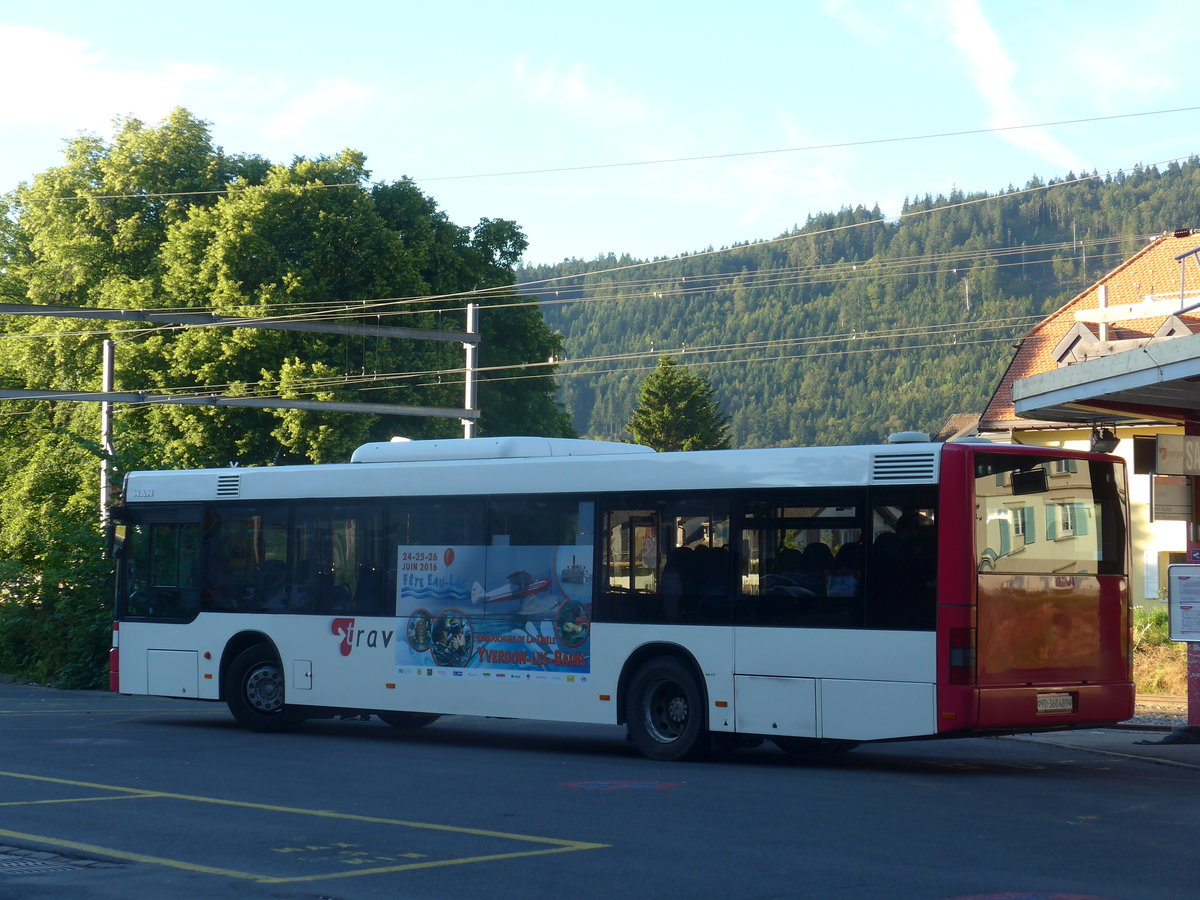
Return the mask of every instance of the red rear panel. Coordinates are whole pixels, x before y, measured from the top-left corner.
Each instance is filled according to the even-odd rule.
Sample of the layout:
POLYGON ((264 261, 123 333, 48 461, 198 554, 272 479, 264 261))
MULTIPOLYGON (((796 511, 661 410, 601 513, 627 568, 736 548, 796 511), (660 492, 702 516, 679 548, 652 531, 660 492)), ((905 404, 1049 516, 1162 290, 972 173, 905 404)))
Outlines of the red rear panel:
POLYGON ((945 445, 941 470, 938 638, 939 730, 1021 730, 1120 721, 1133 715, 1134 693, 1130 670, 1127 517, 1123 467, 1115 459, 1091 454, 1066 456, 1045 448, 945 445))
POLYGON ((976 680, 980 690, 978 728, 992 728, 1022 725, 1052 725, 1074 720, 1099 722, 1123 720, 1133 714, 1133 693, 1130 678, 1128 645, 1129 623, 1127 584, 1123 577, 1004 575, 980 575, 978 581, 976 680), (1038 712, 1037 693, 1058 687, 1072 696, 1069 710, 1063 702, 1038 712))

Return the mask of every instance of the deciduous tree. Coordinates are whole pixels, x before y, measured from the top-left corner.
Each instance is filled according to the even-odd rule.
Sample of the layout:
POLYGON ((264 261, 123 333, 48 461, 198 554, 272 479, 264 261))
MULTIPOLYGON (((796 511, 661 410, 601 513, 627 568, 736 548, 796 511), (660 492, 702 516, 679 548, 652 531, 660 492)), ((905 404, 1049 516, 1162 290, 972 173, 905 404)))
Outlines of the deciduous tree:
MULTIPOLYGON (((69 141, 63 164, 47 170, 0 200, 0 289, 2 302, 133 309, 178 308, 262 318, 354 309, 371 323, 463 331, 467 299, 481 304, 481 367, 540 365, 519 378, 497 378, 480 386, 480 434, 574 435, 545 361, 561 354, 561 340, 547 328, 536 306, 514 304, 513 270, 527 243, 515 222, 485 218, 472 228, 456 225, 410 181, 372 185, 364 156, 353 150, 278 166, 256 156, 229 156, 212 143, 207 124, 179 108, 155 127, 132 118, 117 122, 111 141, 90 134, 69 141)), ((116 338, 117 389, 267 395, 447 407, 461 406, 463 353, 460 344, 244 328, 154 326, 21 316, 0 319, 0 384, 10 388, 99 390, 102 338, 116 338)), ((97 542, 99 412, 95 404, 6 401, 0 409, 0 529, 0 619, 22 609, 39 622, 55 622, 55 597, 77 596, 95 585, 50 562, 69 557, 88 528, 97 542)), ((458 421, 289 410, 118 405, 116 433, 121 465, 126 469, 345 460, 356 443, 393 436, 444 437, 460 433, 458 421)), ((108 606, 108 590, 91 601, 108 606)))

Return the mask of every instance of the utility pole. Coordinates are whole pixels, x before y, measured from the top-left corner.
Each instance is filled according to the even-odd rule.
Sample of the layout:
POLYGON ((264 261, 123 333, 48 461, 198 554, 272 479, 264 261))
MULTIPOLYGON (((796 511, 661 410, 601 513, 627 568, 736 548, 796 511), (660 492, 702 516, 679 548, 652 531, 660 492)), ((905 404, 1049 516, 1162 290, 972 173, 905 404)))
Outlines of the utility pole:
MULTIPOLYGON (((465 352, 464 411, 474 411, 477 407, 477 377, 479 337, 478 316, 478 304, 468 303, 466 309, 466 333, 475 339, 471 341, 464 341, 462 346, 465 352)), ((463 438, 468 439, 476 437, 476 421, 472 418, 463 418, 463 438)))
POLYGON ((461 343, 466 353, 465 406, 460 409, 389 404, 302 400, 262 397, 228 397, 217 395, 173 395, 114 391, 114 340, 103 341, 102 392, 0 389, 0 399, 32 399, 101 403, 100 523, 107 526, 113 493, 111 479, 114 473, 113 404, 119 402, 150 404, 225 406, 273 409, 300 409, 327 412, 343 412, 461 419, 465 438, 474 438, 478 416, 476 384, 479 336, 477 303, 467 304, 467 331, 461 332, 402 328, 378 325, 357 325, 320 321, 297 321, 266 318, 261 319, 145 310, 118 310, 0 303, 0 315, 25 315, 70 318, 93 318, 172 323, 195 327, 233 327, 426 340, 461 343))
MULTIPOLYGON (((111 400, 101 401, 101 446, 102 452, 100 468, 100 518, 102 529, 108 526, 112 491, 111 479, 115 449, 112 430, 113 414, 113 404, 111 400)), ((114 361, 115 341, 107 338, 103 343, 102 370, 102 390, 106 393, 114 392, 114 361)))

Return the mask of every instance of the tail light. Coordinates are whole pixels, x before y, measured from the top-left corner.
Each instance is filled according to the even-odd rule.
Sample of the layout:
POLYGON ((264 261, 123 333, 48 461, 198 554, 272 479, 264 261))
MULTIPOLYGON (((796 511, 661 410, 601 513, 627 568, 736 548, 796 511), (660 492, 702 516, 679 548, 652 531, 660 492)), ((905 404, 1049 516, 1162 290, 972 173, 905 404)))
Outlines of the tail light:
POLYGON ((975 680, 976 654, 976 634, 974 628, 961 628, 949 630, 949 680, 951 684, 973 684, 975 680))
POLYGON ((119 622, 114 622, 112 628, 112 642, 109 654, 109 686, 111 691, 115 692, 119 692, 119 622))

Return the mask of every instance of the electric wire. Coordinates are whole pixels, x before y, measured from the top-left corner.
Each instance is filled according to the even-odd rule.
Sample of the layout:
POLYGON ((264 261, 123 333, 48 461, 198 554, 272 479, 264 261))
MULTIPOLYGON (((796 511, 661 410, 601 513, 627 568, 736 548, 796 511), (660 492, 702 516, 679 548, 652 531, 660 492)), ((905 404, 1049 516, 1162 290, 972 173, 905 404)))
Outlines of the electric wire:
MULTIPOLYGON (((959 332, 998 327, 1009 329, 1026 329, 1041 319, 1039 314, 1021 317, 923 325, 873 331, 860 330, 840 335, 824 335, 684 347, 681 352, 695 356, 751 350, 774 346, 797 346, 815 343, 834 343, 850 340, 866 341, 892 337, 919 337, 954 331, 959 332)), ((289 386, 289 393, 301 396, 356 385, 365 385, 360 391, 393 389, 397 382, 434 377, 441 379, 461 375, 464 371, 460 366, 446 369, 410 372, 345 374, 316 379, 300 379, 289 386)), ((477 368, 477 373, 492 373, 515 370, 557 368, 556 377, 601 374, 593 370, 562 371, 562 367, 574 367, 604 362, 634 361, 659 356, 675 348, 652 349, 580 358, 568 358, 477 368)), ((236 385, 228 383, 215 385, 158 387, 152 391, 182 393, 194 396, 218 396, 236 385)), ((277 379, 237 383, 238 392, 257 387, 249 396, 279 396, 270 386, 279 384, 277 379)), ((481 381, 544 377, 549 373, 507 377, 483 376, 481 381)), ((997 266, 1034 265, 1055 261, 1051 259, 1001 264, 997 266)), ((19 334, 10 337, 53 337, 63 332, 39 333, 33 335, 19 334)), ((604 371, 639 371, 640 367, 623 367, 604 371)), ((785 357, 753 358, 764 362, 785 357)), ((431 387, 437 384, 413 385, 409 386, 431 387)), ((922 274, 906 271, 899 275, 922 274)))
MULTIPOLYGON (((813 231, 791 233, 774 239, 698 253, 680 257, 616 266, 584 273, 578 273, 485 289, 435 296, 396 298, 368 301, 355 301, 354 316, 381 316, 390 314, 381 307, 455 300, 461 301, 470 297, 491 296, 503 293, 510 294, 520 289, 557 282, 630 271, 673 262, 686 261, 718 254, 730 253, 749 247, 758 248, 786 241, 803 240, 845 231, 850 229, 897 222, 917 216, 943 212, 988 202, 994 202, 1065 187, 1122 174, 1124 169, 1102 174, 1096 173, 1071 180, 1066 180, 995 195, 983 195, 952 204, 932 205, 924 208, 910 209, 893 218, 884 217, 813 231)), ((265 323, 303 317, 337 317, 340 312, 343 319, 348 314, 347 308, 343 305, 340 310, 331 307, 283 316, 268 316, 251 320, 245 323, 265 323)), ((1001 255, 997 249, 990 252, 983 251, 961 251, 956 255, 947 255, 940 260, 943 266, 952 259, 963 262, 1001 255)), ((1178 157, 1134 168, 1145 169, 1194 157, 1178 157)), ((532 305, 550 301, 539 299, 496 305, 505 306, 532 305)), ((854 264, 841 264, 843 273, 846 266, 851 266, 851 272, 856 271, 860 265, 865 269, 871 268, 870 261, 854 264)), ((1027 254, 1032 250, 1028 247, 1016 248, 1003 248, 1004 252, 1027 254)), ((167 329, 214 327, 207 325, 161 326, 167 329)), ((1025 265, 1051 262, 1055 260, 1030 261, 1024 260, 1019 263, 1011 263, 1007 265, 1025 265)), ((766 286, 777 287, 788 286, 789 282, 776 281, 766 286)), ((771 271, 765 277, 779 279, 784 273, 771 271)), ((723 273, 723 277, 737 281, 737 274, 723 273)), ((887 265, 892 266, 904 263, 900 260, 888 260, 887 265)), ((539 363, 528 363, 521 366, 507 367, 516 368, 543 365, 539 363)), ((924 273, 912 272, 890 273, 905 276, 924 273)), ((161 330, 157 328, 137 329, 142 333, 161 330)), ((817 283, 813 281, 793 281, 789 284, 817 283)), ((827 268, 830 264, 823 264, 809 271, 827 268)), ((650 291, 650 296, 661 296, 661 292, 650 291)), ((1067 242, 1060 242, 1056 245, 1060 248, 1067 246, 1067 242)), ((928 260, 929 265, 935 264, 936 256, 928 260)), ((792 273, 793 278, 799 278, 799 270, 792 273)), ((440 312, 452 312, 456 310, 442 308, 440 312)), ((424 373, 426 378, 440 373, 424 373)), ((190 306, 189 311, 194 313, 198 309, 190 306)), ((1121 241, 1126 239, 1114 238, 1108 241, 1121 241)), ((1071 242, 1071 246, 1077 246, 1079 242, 1071 242)), ((865 271, 862 277, 867 277, 869 273, 865 271)), ((213 391, 211 386, 203 390, 213 391)), ((581 298, 572 302, 583 302, 581 298)), ((680 281, 686 281, 686 275, 680 281)))
MULTIPOLYGON (((496 178, 683 163, 813 151, 923 141, 1053 127, 1175 114, 1200 110, 1200 106, 1192 106, 1042 122, 928 133, 924 134, 835 142, 813 145, 641 160, 496 172, 414 177, 403 177, 400 182, 423 182, 496 178)), ((89 195, 69 195, 44 198, 26 197, 21 199, 41 202, 62 200, 164 199, 239 193, 257 189, 280 192, 301 189, 317 189, 359 187, 359 182, 346 183, 269 186, 261 185, 199 191, 120 193, 89 195)), ((386 186, 387 182, 371 181, 366 183, 371 186, 386 186)))

